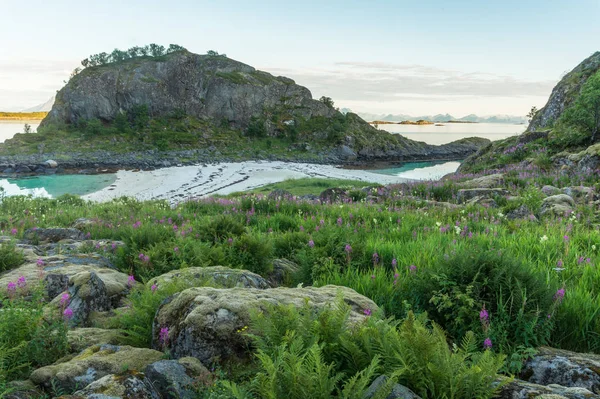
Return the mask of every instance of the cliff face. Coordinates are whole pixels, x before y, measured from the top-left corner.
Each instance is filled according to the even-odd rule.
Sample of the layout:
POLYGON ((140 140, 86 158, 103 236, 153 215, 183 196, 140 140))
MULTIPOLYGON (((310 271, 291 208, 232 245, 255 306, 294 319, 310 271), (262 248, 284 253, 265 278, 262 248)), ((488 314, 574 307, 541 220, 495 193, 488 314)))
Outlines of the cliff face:
POLYGON ((221 122, 225 120, 236 127, 246 127, 252 116, 261 115, 265 109, 284 106, 296 116, 308 118, 315 116, 332 116, 337 112, 319 101, 313 100, 309 90, 284 77, 276 77, 239 62, 220 56, 198 55, 183 51, 158 58, 138 58, 119 63, 85 69, 58 92, 54 106, 42 125, 50 124, 54 122, 75 123, 80 119, 97 118, 106 122, 112 121, 119 112, 127 112, 137 106, 148 105, 151 117, 159 117, 182 111, 191 116, 221 122))
POLYGON ((559 83, 555 86, 547 103, 543 108, 539 110, 535 116, 529 124, 528 131, 536 131, 550 126, 558 119, 565 109, 571 105, 579 93, 583 85, 587 80, 591 76, 600 69, 600 52, 596 52, 586 59, 561 79, 559 83))

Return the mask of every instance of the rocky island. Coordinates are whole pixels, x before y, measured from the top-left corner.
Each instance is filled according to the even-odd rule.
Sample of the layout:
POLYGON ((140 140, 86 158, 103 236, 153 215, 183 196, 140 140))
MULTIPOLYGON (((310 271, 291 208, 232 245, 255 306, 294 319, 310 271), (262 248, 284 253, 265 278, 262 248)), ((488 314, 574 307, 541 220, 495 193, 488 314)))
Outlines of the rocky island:
POLYGON ((286 77, 277 77, 216 53, 197 55, 180 47, 167 54, 155 57, 146 55, 94 64, 86 62, 87 67, 73 76, 58 93, 52 109, 42 122, 36 134, 20 134, 0 145, 0 172, 44 173, 48 169, 42 164, 49 159, 59 162, 59 170, 81 169, 96 170, 123 168, 137 168, 146 169, 172 165, 263 159, 331 164, 366 164, 376 161, 402 162, 416 160, 449 160, 462 159, 488 144, 488 140, 475 138, 465 139, 440 146, 429 145, 375 129, 355 114, 344 115, 334 108, 332 99, 325 97, 314 101, 309 90, 286 77))

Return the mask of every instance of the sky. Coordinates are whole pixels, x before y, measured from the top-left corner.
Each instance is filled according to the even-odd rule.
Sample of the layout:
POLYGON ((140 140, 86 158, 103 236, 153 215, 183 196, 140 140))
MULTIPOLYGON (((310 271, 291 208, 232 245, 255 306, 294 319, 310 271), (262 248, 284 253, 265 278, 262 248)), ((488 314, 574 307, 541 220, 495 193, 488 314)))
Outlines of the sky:
POLYGON ((498 114, 525 115, 533 105, 540 107, 544 105, 553 87, 562 76, 598 49, 600 0, 495 0, 411 0, 294 0, 215 1, 195 0, 93 0, 0 0, 0 110, 19 110, 44 103, 62 87, 70 72, 90 54, 152 43, 182 45, 192 52, 203 53, 211 49, 270 73, 287 76, 310 89, 315 98, 325 95, 333 98, 337 106, 358 112, 424 115, 447 113, 460 117, 467 114, 490 115, 498 114))

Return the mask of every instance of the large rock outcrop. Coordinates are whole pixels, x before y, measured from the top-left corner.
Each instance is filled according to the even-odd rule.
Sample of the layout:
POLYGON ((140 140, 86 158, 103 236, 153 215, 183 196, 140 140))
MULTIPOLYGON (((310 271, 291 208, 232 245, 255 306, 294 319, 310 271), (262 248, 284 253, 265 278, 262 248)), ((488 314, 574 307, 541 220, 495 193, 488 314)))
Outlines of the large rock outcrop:
POLYGON ((547 103, 543 108, 539 110, 531 121, 527 130, 532 131, 542 129, 549 126, 558 119, 565 109, 571 105, 578 95, 581 88, 588 78, 600 70, 600 52, 596 52, 582 62, 570 72, 564 76, 554 88, 547 103))

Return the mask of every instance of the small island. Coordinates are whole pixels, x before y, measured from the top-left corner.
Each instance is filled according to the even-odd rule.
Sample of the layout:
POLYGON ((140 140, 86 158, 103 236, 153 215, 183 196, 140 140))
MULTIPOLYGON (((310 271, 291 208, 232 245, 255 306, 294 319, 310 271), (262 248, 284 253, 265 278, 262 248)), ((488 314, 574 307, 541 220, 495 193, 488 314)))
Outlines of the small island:
POLYGON ((434 123, 430 121, 424 120, 420 119, 422 120, 413 121, 409 121, 407 120, 399 122, 398 124, 407 125, 433 125, 434 123))
POLYGON ((24 121, 43 120, 47 116, 48 112, 0 112, 0 121, 4 120, 11 121, 24 121))

